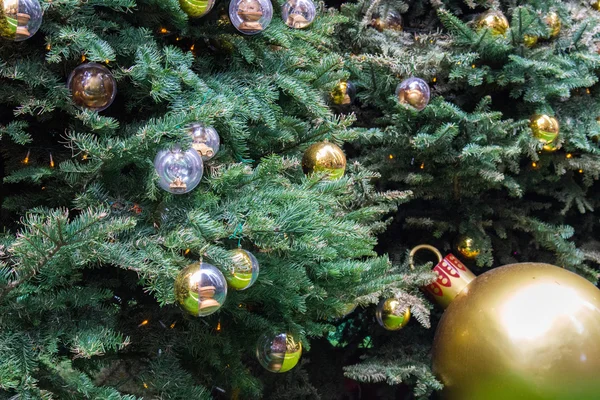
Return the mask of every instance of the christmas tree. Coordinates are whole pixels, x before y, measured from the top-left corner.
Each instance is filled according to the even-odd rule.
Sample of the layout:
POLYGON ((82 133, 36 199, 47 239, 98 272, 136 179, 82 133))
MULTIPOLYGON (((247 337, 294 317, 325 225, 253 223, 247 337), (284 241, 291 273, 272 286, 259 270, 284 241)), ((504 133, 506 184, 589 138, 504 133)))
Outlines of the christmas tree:
MULTIPOLYGON (((425 242, 459 257, 478 275, 493 267, 520 262, 546 262, 577 273, 597 284, 598 278, 597 218, 599 162, 598 137, 600 133, 597 76, 600 60, 596 44, 600 37, 598 2, 581 1, 463 1, 361 1, 341 6, 341 13, 349 19, 338 33, 352 54, 346 65, 357 90, 356 126, 374 127, 372 136, 359 138, 353 144, 362 165, 382 173, 377 185, 380 190, 411 190, 411 200, 399 210, 392 225, 381 238, 383 246, 401 272, 409 273, 407 251, 425 242)), ((386 332, 354 323, 340 328, 339 335, 349 339, 369 335, 373 345, 362 361, 346 367, 346 375, 362 382, 414 383, 412 393, 417 398, 429 398, 441 383, 452 386, 452 378, 430 375, 432 332, 411 324, 401 332, 386 332)), ((512 393, 506 377, 503 396, 489 389, 482 393, 443 398, 537 398, 594 398, 599 394, 569 394, 512 393)), ((523 363, 513 372, 525 382, 528 378, 524 352, 516 356, 507 345, 503 353, 523 363)), ((460 328, 475 333, 467 340, 474 342, 482 337, 475 324, 460 328)), ((414 308, 414 297, 403 302, 401 294, 395 293, 397 300, 414 308)), ((484 368, 469 379, 484 380, 484 368)), ((442 312, 439 308, 431 322, 435 327, 442 312)), ((393 397, 394 390, 388 387, 380 395, 393 397)), ((435 261, 419 254, 414 262, 435 261)), ((496 331, 496 347, 506 346, 496 331)), ((497 372, 503 362, 498 359, 497 372)), ((463 359, 455 354, 456 363, 463 359)))
POLYGON ((25 398, 182 398, 259 398, 297 384, 306 376, 298 366, 285 379, 263 369, 256 357, 272 372, 289 371, 311 347, 311 338, 322 337, 334 329, 333 323, 357 304, 369 305, 402 277, 390 272, 391 262, 375 252, 376 237, 388 224, 382 218, 409 196, 403 191, 376 192, 371 182, 378 174, 346 160, 338 145, 370 133, 366 129, 352 127, 354 116, 336 114, 329 106, 331 90, 349 75, 333 32, 346 18, 339 14, 306 8, 307 15, 288 9, 291 19, 281 19, 281 4, 250 0, 235 2, 228 18, 226 3, 197 2, 155 1, 42 2, 43 15, 36 0, 19 0, 17 4, 1 3, 3 21, 8 21, 0 48, 3 187, 0 298, 0 390, 3 396, 25 398), (337 165, 301 164, 302 153, 315 144, 336 152, 337 165), (264 334, 272 347, 256 347, 264 334), (225 297, 224 278, 230 283, 225 297))
MULTIPOLYGON (((4 398, 327 399, 352 397, 355 390, 367 398, 432 398, 439 389, 450 399, 458 392, 439 370, 442 351, 432 343, 442 312, 421 289, 440 280, 425 255, 409 256, 410 249, 425 243, 460 257, 476 275, 503 265, 526 261, 554 264, 597 283, 600 254, 595 241, 600 128, 597 80, 600 4, 586 1, 369 1, 315 6, 310 0, 165 1, 99 0, 93 2, 6 0, 0 4, 0 127, 2 176, 0 264, 0 392, 4 398)), ((569 321, 578 320, 579 336, 547 333, 557 341, 527 339, 530 353, 549 343, 557 350, 535 358, 550 371, 556 358, 572 373, 555 374, 556 382, 577 375, 584 378, 560 389, 579 399, 595 398, 597 387, 584 384, 589 371, 566 356, 576 341, 589 347, 577 360, 596 367, 598 334, 571 302, 545 304, 569 321)), ((550 391, 494 392, 485 367, 501 362, 482 364, 475 398, 570 398, 544 380, 550 391)), ((481 343, 482 321, 475 321, 469 343, 481 343)), ((538 371, 532 367, 517 374, 520 379, 538 371)), ((505 346, 500 332, 492 332, 493 341, 505 346)), ((479 303, 481 310, 498 310, 495 304, 479 303)), ((529 326, 517 314, 515 326, 529 326)), ((530 264, 524 273, 542 268, 530 264)))

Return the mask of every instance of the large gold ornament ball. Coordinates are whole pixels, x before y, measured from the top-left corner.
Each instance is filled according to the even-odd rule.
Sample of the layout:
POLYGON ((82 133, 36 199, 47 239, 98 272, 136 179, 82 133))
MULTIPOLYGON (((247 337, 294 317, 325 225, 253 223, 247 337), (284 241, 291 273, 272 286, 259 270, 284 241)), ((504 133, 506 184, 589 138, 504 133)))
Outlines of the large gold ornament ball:
POLYGON ((331 179, 336 180, 342 178, 345 172, 346 164, 346 157, 342 149, 338 146, 332 143, 324 141, 311 145, 305 152, 302 159, 302 166, 304 173, 308 175, 317 172, 324 172, 328 174, 331 179))
POLYGON ((97 111, 102 111, 111 105, 116 95, 117 88, 115 80, 109 69, 100 64, 94 63, 87 63, 79 66, 73 70, 69 77, 67 85, 71 92, 74 103, 81 108, 97 111))
POLYGON ((497 268, 478 277, 467 286, 447 308, 438 326, 433 347, 433 370, 445 386, 441 397, 446 400, 589 400, 600 398, 600 291, 592 283, 569 271, 549 264, 521 263, 497 268))
POLYGON ((479 30, 487 28, 490 30, 493 35, 505 35, 509 27, 509 23, 506 17, 501 11, 497 10, 490 10, 480 15, 476 22, 477 29, 479 30))
POLYGON ((457 253, 461 255, 464 259, 472 260, 476 258, 480 255, 481 251, 481 247, 477 241, 473 238, 466 235, 460 235, 457 239, 455 245, 457 253))
POLYGON ((593 9, 600 11, 600 0, 596 0, 598 1, 593 1, 591 5, 593 9))
POLYGON ((556 118, 548 115, 533 115, 530 120, 530 127, 534 137, 544 144, 544 149, 550 151, 551 151, 556 147, 554 142, 556 141, 560 132, 560 124, 556 118))

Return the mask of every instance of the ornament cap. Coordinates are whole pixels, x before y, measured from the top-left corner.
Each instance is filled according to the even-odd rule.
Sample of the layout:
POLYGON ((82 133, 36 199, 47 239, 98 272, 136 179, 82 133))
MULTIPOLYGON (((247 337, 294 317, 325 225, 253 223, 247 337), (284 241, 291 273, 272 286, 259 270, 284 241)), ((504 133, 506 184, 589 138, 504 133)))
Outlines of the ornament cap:
POLYGON ((428 250, 434 253, 438 258, 438 264, 434 267, 433 271, 437 273, 437 277, 436 281, 422 288, 426 292, 443 308, 447 308, 449 305, 476 277, 465 265, 452 254, 443 257, 439 250, 431 245, 424 244, 415 247, 411 250, 409 258, 409 263, 412 269, 414 269, 414 255, 421 250, 428 250))

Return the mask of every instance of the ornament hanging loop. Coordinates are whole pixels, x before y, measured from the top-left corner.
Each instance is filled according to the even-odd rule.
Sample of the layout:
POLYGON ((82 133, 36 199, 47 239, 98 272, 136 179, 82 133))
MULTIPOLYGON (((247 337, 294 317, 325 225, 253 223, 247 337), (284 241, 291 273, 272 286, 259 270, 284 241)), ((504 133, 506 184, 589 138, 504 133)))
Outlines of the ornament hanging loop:
POLYGON ((412 270, 416 269, 415 268, 414 261, 414 257, 417 252, 421 250, 428 250, 432 252, 436 255, 438 259, 438 263, 440 263, 443 259, 444 258, 439 250, 433 246, 426 244, 422 244, 415 247, 410 251, 409 256, 409 265, 412 270))

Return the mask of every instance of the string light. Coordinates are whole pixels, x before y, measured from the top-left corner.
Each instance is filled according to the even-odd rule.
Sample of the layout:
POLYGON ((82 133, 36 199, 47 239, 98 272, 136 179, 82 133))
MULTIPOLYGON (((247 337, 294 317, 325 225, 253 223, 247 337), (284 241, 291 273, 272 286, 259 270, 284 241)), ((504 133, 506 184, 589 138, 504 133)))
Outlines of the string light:
POLYGON ((149 319, 148 321, 147 319, 143 321, 137 326, 139 327, 147 325, 149 323, 149 319))
POLYGON ((389 159, 393 159, 394 157, 391 153, 389 156, 389 159))
POLYGON ((572 155, 573 154, 570 153, 566 154, 566 158, 569 159, 573 158, 572 157, 572 155))
POLYGON ((105 64, 109 64, 110 61, 107 59, 104 60, 105 64))
POLYGON ((220 321, 218 321, 216 329, 216 331, 221 331, 221 325, 220 321))
POLYGON ((85 62, 86 61, 86 57, 87 56, 83 55, 81 57, 81 62, 85 62))
POLYGON ((586 93, 588 94, 592 93, 591 92, 589 88, 586 88, 586 93))
POLYGON ((425 164, 423 162, 420 166, 420 169, 424 169, 425 168, 425 164))
POLYGON ((186 255, 190 253, 190 249, 189 248, 184 251, 184 255, 186 255))
POLYGON ((175 327, 176 323, 177 322, 173 322, 170 326, 170 329, 173 329, 175 327))
POLYGON ((584 172, 583 169, 579 169, 578 173, 579 172, 581 174, 584 172))
POLYGON ((161 27, 160 29, 160 33, 165 34, 170 32, 165 28, 165 27, 161 27))
POLYGON ((538 164, 536 162, 532 162, 532 166, 533 168, 537 168, 538 164))
POLYGON ((432 81, 434 83, 438 82, 437 81, 437 77, 434 77, 432 81))
POLYGON ((47 51, 51 50, 52 47, 51 44, 47 44, 46 46, 46 50, 49 50, 47 51))
POLYGON ((476 68, 476 65, 474 64, 473 63, 471 67, 474 69, 476 68))
POLYGON ((82 156, 82 160, 87 160, 88 159, 88 155, 87 154, 83 154, 82 156))
POLYGON ((24 159, 23 158, 23 163, 26 164, 28 164, 29 163, 30 151, 29 149, 28 151, 24 159))
POLYGON ((148 387, 147 383, 144 382, 143 385, 145 389, 148 389, 148 387))
POLYGON ((174 40, 179 41, 182 39, 180 37, 175 37, 177 38, 174 40))
POLYGON ((192 44, 190 48, 191 51, 193 52, 195 49, 195 44, 192 44))
POLYGON ((50 161, 49 165, 50 165, 51 168, 54 168, 55 166, 55 164, 51 153, 49 153, 50 161))

